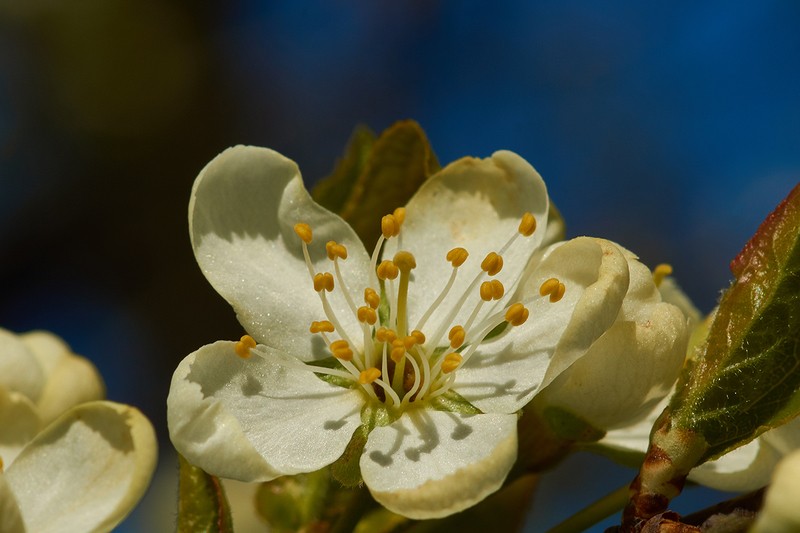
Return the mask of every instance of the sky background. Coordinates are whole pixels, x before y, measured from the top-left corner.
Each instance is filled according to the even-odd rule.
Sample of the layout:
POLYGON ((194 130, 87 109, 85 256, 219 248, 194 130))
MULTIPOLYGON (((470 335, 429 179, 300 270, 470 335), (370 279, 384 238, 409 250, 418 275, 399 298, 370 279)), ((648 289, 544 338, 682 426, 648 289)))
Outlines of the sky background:
MULTIPOLYGON (((242 143, 272 147, 297 161, 309 185, 329 173, 357 123, 379 131, 400 119, 413 118, 423 126, 441 163, 467 155, 486 157, 499 148, 514 150, 537 167, 566 220, 569 236, 588 235, 610 238, 637 253, 646 264, 672 263, 677 279, 701 309, 707 313, 731 278, 728 265, 758 225, 798 181, 800 169, 800 3, 788 0, 653 3, 552 1, 368 1, 216 2, 136 0, 0 1, 0 326, 16 331, 53 330, 98 366, 108 384, 110 399, 136 404, 152 419, 163 442, 168 443, 163 411, 171 373, 181 358, 205 343, 242 334, 233 313, 198 272, 189 243, 186 215, 191 184, 201 168, 225 147, 242 143)), ((582 490, 611 475, 600 487, 614 488, 630 479, 630 473, 579 457, 545 479, 572 483, 568 510, 542 495, 534 510, 529 531, 538 531, 601 494, 582 490)), ((689 501, 688 509, 699 507, 700 496, 689 501)))

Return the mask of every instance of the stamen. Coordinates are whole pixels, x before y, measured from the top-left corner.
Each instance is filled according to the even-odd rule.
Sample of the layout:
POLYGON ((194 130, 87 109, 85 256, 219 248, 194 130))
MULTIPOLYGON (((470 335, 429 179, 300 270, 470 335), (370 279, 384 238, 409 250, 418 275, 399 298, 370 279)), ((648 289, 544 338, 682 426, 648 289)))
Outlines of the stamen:
POLYGON ((424 344, 426 339, 425 335, 419 330, 413 330, 410 334, 410 336, 414 338, 416 342, 416 344, 424 344))
POLYGON ((480 287, 480 296, 483 301, 499 300, 504 294, 504 285, 498 280, 494 279, 494 280, 483 282, 480 287))
POLYGON ((518 302, 511 305, 505 313, 505 320, 513 326, 518 326, 523 324, 527 319, 529 315, 528 308, 527 310, 522 303, 518 302))
MULTIPOLYGON (((405 355, 406 351, 406 347, 403 339, 397 338, 390 343, 392 347, 390 353, 390 357, 395 363, 399 363, 405 355)), ((395 374, 397 374, 397 370, 395 370, 395 374)))
POLYGON ((392 330, 388 328, 384 327, 380 327, 376 332, 375 337, 379 342, 390 343, 397 339, 397 334, 392 330))
POLYGON ((393 258, 393 263, 398 269, 400 273, 399 285, 397 295, 397 307, 396 322, 397 330, 399 335, 406 335, 408 324, 408 314, 407 310, 408 298, 408 289, 411 269, 416 268, 416 262, 414 257, 410 252, 404 251, 398 251, 393 258))
POLYGON ((465 262, 469 255, 466 249, 458 247, 449 251, 446 256, 447 261, 451 263, 453 267, 459 267, 465 262))
POLYGON ((371 384, 381 376, 381 372, 378 368, 372 367, 361 372, 358 379, 358 382, 363 385, 367 384, 371 384))
POLYGON ((458 269, 466 260, 469 254, 465 248, 455 248, 447 252, 446 259, 453 267, 450 277, 443 290, 418 321, 416 329, 422 329, 436 308, 440 305, 451 289, 456 279, 458 269))
POLYGON ((398 224, 402 226, 404 222, 406 214, 406 208, 404 207, 398 207, 393 211, 393 215, 398 224))
POLYGON ((393 262, 388 260, 383 260, 378 266, 376 270, 378 278, 381 280, 392 280, 396 279, 400 272, 397 266, 393 262))
POLYGON ((243 335, 240 339, 234 346, 235 352, 240 358, 245 359, 249 358, 251 355, 250 350, 256 347, 257 343, 251 336, 247 335, 243 335))
POLYGON ((530 212, 526 212, 523 216, 519 226, 518 230, 520 234, 526 237, 531 236, 535 232, 537 224, 536 219, 530 212))
POLYGON ((393 261, 394 265, 398 268, 401 273, 407 273, 416 267, 416 262, 414 256, 410 252, 404 251, 400 251, 395 254, 393 261))
POLYGON ((500 272, 503 266, 503 260, 501 256, 494 252, 490 252, 484 259, 481 264, 481 269, 489 275, 493 276, 500 272))
POLYGON ((420 387, 422 382, 420 374, 419 366, 413 357, 411 357, 406 359, 412 366, 414 373, 414 379, 413 383, 403 382, 404 390, 408 390, 404 395, 401 404, 407 404, 420 387))
POLYGON ((345 340, 338 340, 331 343, 329 347, 334 357, 343 361, 351 361, 353 358, 353 352, 350 348, 349 343, 345 340))
POLYGON ((664 278, 672 274, 673 270, 672 266, 669 264, 663 263, 656 266, 653 270, 653 280, 656 286, 660 287, 661 283, 663 282, 664 278))
POLYGON ((364 292, 364 301, 373 309, 377 309, 380 304, 380 297, 378 293, 374 289, 370 288, 366 288, 364 292))
POLYGON ((464 341, 466 337, 466 332, 464 328, 460 325, 455 325, 450 331, 448 335, 450 342, 451 348, 456 349, 463 345, 464 341))
POLYGON ((312 241, 313 234, 311 229, 309 225, 301 222, 294 225, 294 230, 295 232, 305 244, 310 244, 312 241))
POLYGON ((401 224, 393 214, 389 214, 382 217, 381 222, 381 229, 383 237, 387 239, 393 237, 397 236, 399 233, 401 224))
POLYGON ((324 290, 328 292, 332 292, 334 288, 334 280, 333 276, 328 272, 323 273, 318 273, 313 277, 314 290, 318 292, 322 292, 324 290))
POLYGON ((330 333, 335 331, 334 325, 329 321, 326 320, 322 321, 313 321, 309 329, 310 332, 314 334, 323 332, 330 333))
POLYGON ((445 356, 443 362, 441 366, 441 373, 448 374, 456 370, 462 362, 463 358, 459 353, 453 352, 445 356))
POLYGON ((346 261, 348 255, 347 250, 345 246, 334 241, 330 241, 326 243, 326 250, 328 258, 333 261, 339 258, 346 261))
POLYGON ((555 303, 562 299, 565 293, 566 288, 565 285, 556 278, 548 278, 540 287, 539 292, 541 296, 545 296, 549 295, 551 303, 555 303))
POLYGON ((357 313, 357 317, 360 323, 366 323, 370 325, 374 325, 377 321, 377 315, 376 310, 368 306, 363 306, 358 308, 357 313))

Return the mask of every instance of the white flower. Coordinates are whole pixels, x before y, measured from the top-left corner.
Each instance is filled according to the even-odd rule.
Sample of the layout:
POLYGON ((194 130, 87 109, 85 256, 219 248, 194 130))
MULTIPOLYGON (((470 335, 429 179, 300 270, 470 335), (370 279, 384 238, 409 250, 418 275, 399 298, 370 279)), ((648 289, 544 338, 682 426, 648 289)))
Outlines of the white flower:
POLYGON ((64 413, 31 440, 11 463, 0 464, 0 533, 81 531, 86 532, 108 532, 126 516, 143 495, 155 467, 157 452, 157 444, 152 426, 139 411, 131 407, 107 401, 82 403, 64 413))
POLYGON ((766 493, 763 507, 751 531, 755 533, 792 533, 800 530, 800 507, 798 503, 800 499, 800 450, 796 450, 781 461, 777 466, 772 478, 772 482, 766 493))
POLYGON ((517 456, 517 412, 542 388, 582 356, 615 321, 629 286, 628 262, 621 251, 606 241, 582 238, 554 246, 527 272, 526 268, 544 239, 549 200, 541 178, 527 162, 511 152, 498 152, 486 160, 466 158, 453 163, 428 180, 406 206, 381 220, 383 235, 371 255, 345 221, 316 204, 306 192, 296 165, 276 152, 254 147, 235 147, 215 158, 196 179, 190 204, 190 232, 197 261, 212 285, 233 307, 248 334, 238 342, 219 341, 186 357, 174 374, 167 403, 171 442, 188 460, 215 475, 247 481, 265 481, 283 475, 314 471, 355 453, 364 482, 376 500, 397 513, 420 519, 445 516, 473 505, 501 486, 517 456))
POLYGON ((101 377, 94 366, 85 358, 72 354, 69 348, 62 340, 51 333, 39 331, 18 335, 0 328, 0 458, 9 464, 29 441, 45 426, 66 410, 81 403, 104 398, 105 389, 101 377))

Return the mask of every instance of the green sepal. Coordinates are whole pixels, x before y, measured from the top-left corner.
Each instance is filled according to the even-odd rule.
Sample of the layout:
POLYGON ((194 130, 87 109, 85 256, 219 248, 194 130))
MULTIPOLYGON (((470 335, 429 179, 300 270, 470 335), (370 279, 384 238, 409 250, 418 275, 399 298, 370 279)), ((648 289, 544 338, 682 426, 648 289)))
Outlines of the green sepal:
MULTIPOLYGON (((345 388, 353 388, 353 380, 329 374, 319 373, 315 375, 320 379, 328 383, 345 388)), ((341 364, 334 356, 328 356, 330 357, 314 361, 312 365, 331 369, 338 368, 344 370, 341 364)))
POLYGON ((344 487, 356 487, 363 482, 360 469, 360 460, 370 432, 376 427, 389 425, 398 417, 383 405, 372 402, 368 402, 361 412, 362 423, 355 431, 343 453, 330 467, 332 476, 344 487))
POLYGON ((315 472, 290 476, 284 476, 260 485, 256 493, 255 504, 258 512, 268 523, 271 531, 278 533, 287 533, 301 530, 320 519, 325 509, 331 486, 330 473, 326 467, 315 472))
POLYGON ((548 406, 543 409, 542 416, 554 434, 560 439, 584 443, 595 442, 603 438, 606 432, 593 426, 581 417, 565 409, 555 406, 548 406))
POLYGON ((222 533, 233 532, 232 520, 229 506, 224 489, 219 479, 192 465, 179 454, 179 483, 178 514, 176 524, 177 533, 192 532, 215 532, 222 533))
POLYGON ((799 184, 765 221, 731 264, 736 280, 723 296, 710 328, 707 341, 700 356, 694 362, 692 372, 683 374, 678 389, 669 406, 673 428, 686 430, 705 443, 706 450, 700 458, 700 462, 715 458, 750 441, 764 431, 782 424, 800 413, 800 289, 800 186, 799 184))
POLYGON ((319 204, 336 213, 341 213, 348 201, 356 184, 364 171, 376 137, 374 132, 364 125, 359 125, 354 130, 349 140, 343 156, 337 160, 332 174, 319 181, 311 192, 312 196, 319 204))
POLYGON ((453 390, 451 389, 446 392, 428 401, 429 405, 434 409, 441 411, 446 411, 469 415, 482 414, 484 413, 453 390))

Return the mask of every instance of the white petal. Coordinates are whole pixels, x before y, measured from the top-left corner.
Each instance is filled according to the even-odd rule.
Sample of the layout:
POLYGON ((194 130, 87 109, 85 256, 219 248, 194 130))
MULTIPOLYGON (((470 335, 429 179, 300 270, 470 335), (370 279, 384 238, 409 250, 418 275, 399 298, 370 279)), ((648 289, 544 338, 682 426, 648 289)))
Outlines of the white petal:
POLYGON ((530 316, 527 322, 496 339, 483 344, 462 369, 457 371, 455 389, 468 400, 485 412, 513 412, 525 405, 546 382, 546 375, 557 376, 549 368, 578 357, 599 336, 618 313, 628 284, 627 263, 619 250, 605 241, 583 237, 557 245, 549 250, 516 296, 524 301, 528 301, 530 316), (542 283, 553 276, 566 284, 567 289, 562 299, 554 304, 539 296, 538 291, 542 283))
POLYGON ((692 470, 687 479, 718 490, 739 492, 743 492, 755 490, 769 483, 773 469, 782 456, 774 448, 757 438, 749 443, 728 453, 717 460, 707 462, 692 470))
MULTIPOLYGON (((317 271, 331 271, 332 266, 325 253, 325 242, 334 240, 347 246, 349 256, 342 266, 343 276, 353 293, 362 294, 368 283, 369 258, 356 234, 343 220, 315 203, 304 188, 297 164, 275 152, 262 148, 237 146, 222 153, 206 166, 195 181, 189 211, 191 237, 196 258, 204 274, 217 291, 233 306, 242 325, 258 341, 305 360, 330 356, 323 343, 307 332, 311 321, 326 318, 304 261, 300 239, 293 230, 295 223, 304 222, 310 225, 315 236, 309 250, 317 271)), ((343 326, 354 341, 360 338, 360 327, 342 295, 341 286, 331 294, 332 306, 343 326)))
POLYGON ((798 503, 800 499, 800 451, 796 451, 780 462, 774 474, 771 484, 766 493, 763 507, 754 526, 750 531, 754 533, 792 533, 800 530, 800 507, 798 503))
POLYGON ((364 480, 374 498, 389 510, 414 519, 427 519, 441 517, 460 511, 482 500, 501 486, 516 458, 517 453, 516 416, 491 414, 469 416, 446 412, 421 409, 408 412, 390 426, 374 428, 370 434, 360 464, 364 480))
POLYGON ((298 360, 262 346, 255 349, 249 359, 242 359, 234 354, 234 343, 221 341, 204 347, 185 358, 175 371, 167 401, 170 436, 175 447, 187 460, 214 475, 246 481, 266 481, 282 475, 314 471, 333 462, 341 455, 360 421, 360 411, 364 401, 361 392, 331 385, 321 380, 298 360))
POLYGON ((12 391, 20 392, 35 402, 40 395, 44 382, 44 375, 36 358, 32 355, 19 336, 7 330, 0 329, 0 386, 12 391))
MULTIPOLYGON (((388 240, 383 256, 391 258, 398 248, 415 254, 417 267, 413 272, 414 280, 409 293, 410 323, 414 325, 444 287, 453 269, 445 259, 448 251, 456 247, 463 247, 471 254, 459 271, 459 277, 441 308, 450 310, 480 269, 480 264, 489 252, 500 252, 501 247, 516 233, 523 214, 530 211, 538 221, 537 231, 530 237, 518 236, 516 242, 503 255, 504 267, 496 277, 508 287, 514 286, 531 256, 543 239, 546 228, 548 201, 545 185, 538 173, 524 160, 514 153, 501 151, 486 159, 464 158, 450 164, 423 184, 408 204, 406 218, 398 238, 388 240)), ((477 287, 472 303, 461 310, 455 323, 465 320, 477 298, 477 287)), ((433 331, 446 314, 437 312, 430 320, 428 328, 433 331)), ((480 317, 490 312, 487 305, 480 317)))
POLYGON ((25 527, 15 497, 2 472, 0 472, 0 532, 5 533, 25 533, 25 527))
POLYGON ((0 458, 6 466, 10 465, 28 442, 33 439, 43 426, 36 407, 26 395, 0 388, 0 458))
POLYGON ((46 379, 61 359, 66 356, 71 354, 71 350, 67 343, 59 337, 47 331, 32 331, 19 335, 19 338, 38 362, 46 379))
POLYGON ((140 499, 148 485, 156 463, 157 444, 152 426, 139 411, 131 407, 110 402, 94 402, 84 404, 67 412, 37 436, 23 451, 6 471, 6 480, 13 491, 28 530, 39 532, 85 531, 109 531, 125 517, 140 499))

